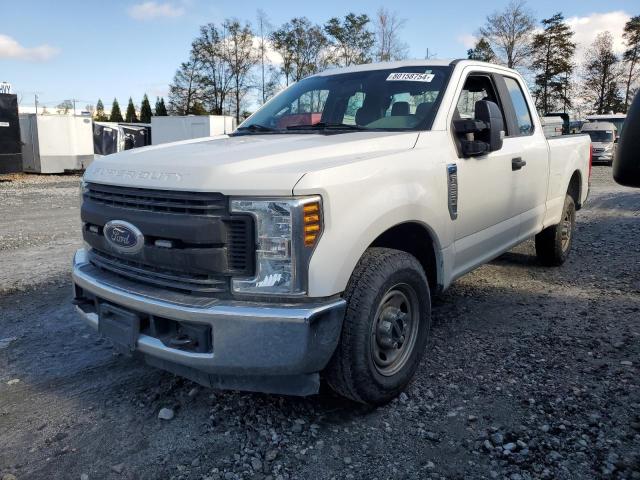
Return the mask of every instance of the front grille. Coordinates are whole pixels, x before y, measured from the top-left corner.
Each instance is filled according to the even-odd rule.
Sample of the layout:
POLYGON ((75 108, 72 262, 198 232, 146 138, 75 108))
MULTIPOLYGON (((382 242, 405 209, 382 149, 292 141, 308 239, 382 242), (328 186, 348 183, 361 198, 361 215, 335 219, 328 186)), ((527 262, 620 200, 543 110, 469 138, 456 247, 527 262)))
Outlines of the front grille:
POLYGON ((160 287, 168 288, 190 293, 207 295, 228 292, 228 281, 223 277, 183 272, 156 267, 138 262, 127 260, 92 248, 89 253, 89 260, 97 268, 108 271, 128 279, 160 287))
POLYGON ((222 215, 226 210, 226 201, 225 196, 219 193, 169 191, 116 186, 88 183, 84 194, 86 199, 101 204, 119 208, 157 212, 196 215, 201 216, 222 215))

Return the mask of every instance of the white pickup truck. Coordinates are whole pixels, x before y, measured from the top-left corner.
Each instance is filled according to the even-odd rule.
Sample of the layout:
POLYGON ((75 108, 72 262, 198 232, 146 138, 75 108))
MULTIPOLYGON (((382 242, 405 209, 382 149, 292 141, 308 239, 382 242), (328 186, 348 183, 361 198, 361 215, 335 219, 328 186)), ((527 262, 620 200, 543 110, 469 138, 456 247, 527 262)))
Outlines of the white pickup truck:
POLYGON ((76 253, 73 264, 74 302, 85 319, 122 350, 140 355, 150 364, 214 387, 302 395, 317 393, 321 376, 340 395, 369 404, 384 404, 400 392, 412 378, 428 344, 432 295, 447 288, 454 280, 533 236, 541 263, 560 266, 570 253, 576 213, 587 199, 590 173, 590 141, 587 135, 562 136, 547 140, 525 83, 516 71, 480 62, 422 60, 357 66, 323 72, 293 84, 262 107, 232 134, 137 149, 99 159, 88 168, 83 178, 81 214, 85 247, 76 253))

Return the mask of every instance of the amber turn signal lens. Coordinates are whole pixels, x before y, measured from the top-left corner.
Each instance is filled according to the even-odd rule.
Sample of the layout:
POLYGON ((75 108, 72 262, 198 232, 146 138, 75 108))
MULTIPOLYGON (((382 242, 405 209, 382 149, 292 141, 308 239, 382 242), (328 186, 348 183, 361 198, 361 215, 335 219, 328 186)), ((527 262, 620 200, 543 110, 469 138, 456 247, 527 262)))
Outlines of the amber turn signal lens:
POLYGON ((304 224, 304 243, 306 247, 313 247, 319 237, 321 230, 321 215, 319 202, 313 202, 303 206, 304 224))

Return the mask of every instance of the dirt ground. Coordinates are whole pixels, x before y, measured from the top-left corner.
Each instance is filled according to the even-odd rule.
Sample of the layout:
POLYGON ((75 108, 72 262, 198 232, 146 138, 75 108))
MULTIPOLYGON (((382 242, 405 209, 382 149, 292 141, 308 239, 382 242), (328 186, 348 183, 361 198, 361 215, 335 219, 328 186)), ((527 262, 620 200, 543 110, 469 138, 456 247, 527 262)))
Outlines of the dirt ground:
POLYGON ((529 241, 458 281, 435 302, 433 334, 429 351, 413 382, 397 401, 375 410, 349 403, 326 391, 309 399, 209 390, 113 353, 111 346, 80 320, 70 304, 70 264, 73 251, 82 244, 79 233, 78 176, 0 176, 0 479, 343 479, 396 479, 419 478, 456 479, 500 478, 514 480, 535 479, 640 479, 640 392, 638 374, 640 363, 640 191, 614 185, 609 167, 595 167, 590 202, 579 214, 574 249, 570 260, 561 268, 544 268, 537 264, 529 241), (175 416, 170 421, 157 418, 161 408, 171 408, 175 416))

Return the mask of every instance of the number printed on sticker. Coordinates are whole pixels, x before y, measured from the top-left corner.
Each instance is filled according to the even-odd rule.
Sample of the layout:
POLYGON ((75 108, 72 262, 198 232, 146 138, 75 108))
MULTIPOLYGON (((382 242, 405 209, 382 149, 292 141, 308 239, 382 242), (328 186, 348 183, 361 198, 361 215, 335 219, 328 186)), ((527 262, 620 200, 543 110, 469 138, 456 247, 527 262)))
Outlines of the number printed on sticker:
POLYGON ((386 81, 402 81, 425 82, 430 82, 434 79, 434 74, 430 73, 416 73, 400 72, 392 73, 387 77, 386 81))

